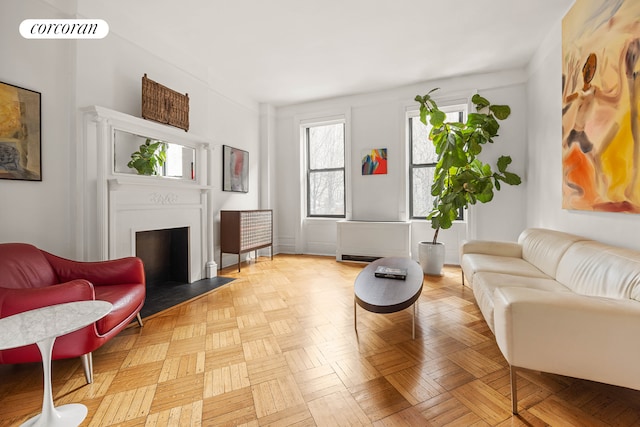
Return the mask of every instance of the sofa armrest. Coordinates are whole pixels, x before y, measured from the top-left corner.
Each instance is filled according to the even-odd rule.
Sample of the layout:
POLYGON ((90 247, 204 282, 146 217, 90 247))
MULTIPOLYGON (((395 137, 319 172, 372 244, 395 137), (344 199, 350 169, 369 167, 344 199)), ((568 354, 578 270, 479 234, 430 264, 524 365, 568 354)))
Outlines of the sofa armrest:
POLYGON ((42 251, 56 273, 60 281, 64 282, 80 278, 85 279, 97 286, 104 285, 110 285, 132 283, 145 283, 144 267, 142 261, 136 257, 129 257, 112 260, 91 262, 84 262, 71 260, 59 257, 49 253, 42 251))
POLYGON ((12 315, 30 310, 58 304, 78 301, 95 300, 95 292, 92 284, 86 280, 80 279, 76 279, 65 283, 38 288, 26 288, 16 289, 0 288, 0 318, 7 317, 12 315))
POLYGON ((465 254, 472 253, 521 258, 522 256, 522 246, 515 242, 498 241, 478 240, 464 241, 460 247, 460 259, 465 254))
POLYGON ((640 389, 640 366, 637 362, 640 346, 640 302, 633 300, 623 300, 586 296, 568 292, 551 292, 525 288, 498 288, 494 293, 494 321, 496 341, 507 361, 513 366, 537 370, 640 389))

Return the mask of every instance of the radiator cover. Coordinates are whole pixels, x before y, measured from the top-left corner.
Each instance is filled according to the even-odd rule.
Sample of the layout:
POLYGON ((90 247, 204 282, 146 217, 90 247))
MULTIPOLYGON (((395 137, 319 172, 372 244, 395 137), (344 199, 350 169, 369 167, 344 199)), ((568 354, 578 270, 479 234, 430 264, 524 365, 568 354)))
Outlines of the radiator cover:
POLYGON ((382 257, 411 257, 411 222, 403 222, 345 221, 337 221, 337 240, 336 261, 345 261, 369 262, 382 257))

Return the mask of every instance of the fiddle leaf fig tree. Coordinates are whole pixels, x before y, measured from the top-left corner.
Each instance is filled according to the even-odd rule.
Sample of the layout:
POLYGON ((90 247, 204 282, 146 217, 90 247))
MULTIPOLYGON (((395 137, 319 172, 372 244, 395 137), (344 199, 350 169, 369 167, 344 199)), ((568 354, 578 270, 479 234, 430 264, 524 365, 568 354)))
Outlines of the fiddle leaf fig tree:
POLYGON ((127 165, 130 168, 136 169, 139 175, 159 175, 161 169, 166 161, 167 153, 167 144, 164 142, 147 138, 144 144, 140 145, 139 150, 131 154, 131 159, 127 165))
POLYGON ((436 245, 439 229, 450 229, 460 210, 478 202, 487 203, 493 199, 494 190, 500 190, 502 182, 509 185, 520 185, 521 179, 518 175, 507 170, 512 161, 511 156, 501 156, 494 167, 478 158, 485 143, 493 143, 500 127, 498 120, 504 120, 512 113, 508 105, 493 105, 488 100, 477 94, 472 97, 472 102, 475 106, 477 112, 468 114, 466 122, 446 122, 446 114, 440 110, 431 95, 437 89, 433 89, 424 96, 419 95, 414 98, 420 105, 420 121, 431 128, 429 137, 434 145, 437 157, 431 193, 434 198, 433 208, 427 217, 435 231, 433 241, 436 245))

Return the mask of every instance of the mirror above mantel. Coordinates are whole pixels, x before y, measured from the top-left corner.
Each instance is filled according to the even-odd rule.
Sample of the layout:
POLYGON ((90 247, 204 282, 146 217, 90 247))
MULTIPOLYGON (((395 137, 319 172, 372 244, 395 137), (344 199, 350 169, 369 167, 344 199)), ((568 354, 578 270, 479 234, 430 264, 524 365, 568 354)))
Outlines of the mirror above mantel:
MULTIPOLYGON (((85 144, 98 148, 98 159, 88 159, 90 164, 97 160, 97 170, 103 172, 107 180, 123 176, 138 176, 143 180, 162 180, 166 179, 208 187, 210 180, 207 171, 208 152, 211 147, 209 141, 191 133, 186 133, 175 128, 98 106, 93 106, 82 110, 85 133, 85 144), (141 159, 146 158, 148 153, 140 153, 145 149, 156 147, 157 156, 161 151, 166 160, 162 164, 144 165, 141 159), (134 160, 139 160, 138 164, 132 164, 134 160)), ((92 153, 88 150, 85 154, 92 153)))
POLYGON ((192 147, 144 136, 118 129, 114 129, 113 143, 114 147, 114 172, 118 173, 138 175, 152 175, 167 178, 191 181, 195 180, 196 150, 192 147), (161 152, 165 160, 151 166, 146 160, 148 155, 159 157, 161 152), (145 147, 151 147, 155 153, 144 153, 145 147), (142 166, 134 167, 142 162, 142 166))

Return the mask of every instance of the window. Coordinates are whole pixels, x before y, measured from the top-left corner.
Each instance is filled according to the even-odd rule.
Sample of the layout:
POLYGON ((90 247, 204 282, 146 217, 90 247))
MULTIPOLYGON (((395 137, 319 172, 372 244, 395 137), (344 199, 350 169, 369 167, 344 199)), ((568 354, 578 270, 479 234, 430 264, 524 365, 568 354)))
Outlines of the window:
POLYGON ((165 176, 175 177, 179 177, 183 175, 183 148, 175 144, 168 144, 166 159, 164 166, 164 172, 165 176))
MULTIPOLYGON (((419 112, 409 113, 408 122, 408 132, 410 163, 409 171, 410 205, 410 215, 412 219, 426 219, 433 207, 434 198, 431 194, 431 189, 437 158, 434 146, 429 138, 430 126, 425 125, 420 121, 419 112)), ((441 108, 447 115, 446 121, 463 121, 466 113, 466 105, 457 105, 441 108)), ((463 219, 462 209, 458 216, 459 220, 463 219)))
POLYGON ((341 218, 345 217, 345 121, 309 124, 303 126, 303 133, 305 141, 307 171, 307 217, 336 217, 341 218))

